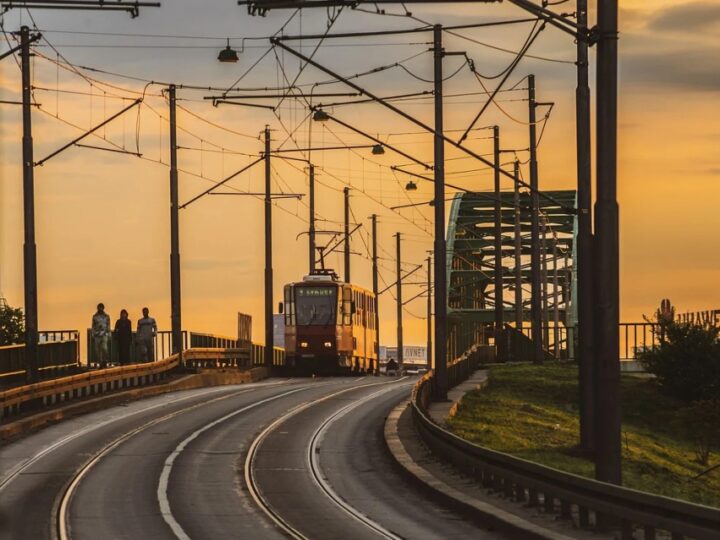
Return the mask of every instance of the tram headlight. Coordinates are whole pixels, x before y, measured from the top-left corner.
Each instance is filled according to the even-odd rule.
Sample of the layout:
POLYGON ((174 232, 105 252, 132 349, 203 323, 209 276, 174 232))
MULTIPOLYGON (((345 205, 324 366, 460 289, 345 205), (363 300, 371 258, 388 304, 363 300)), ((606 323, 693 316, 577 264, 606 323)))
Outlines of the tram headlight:
POLYGON ((303 348, 307 348, 309 343, 304 341, 300 343, 300 347, 303 348))
POLYGON ((326 341, 325 343, 324 341, 324 346, 327 348, 331 348, 332 346, 332 342, 326 341))

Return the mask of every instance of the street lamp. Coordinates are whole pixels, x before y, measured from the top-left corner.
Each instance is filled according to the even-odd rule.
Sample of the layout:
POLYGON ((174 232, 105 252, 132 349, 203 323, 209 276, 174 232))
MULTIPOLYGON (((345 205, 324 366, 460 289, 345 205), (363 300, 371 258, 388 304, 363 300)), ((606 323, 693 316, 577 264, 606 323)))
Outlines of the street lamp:
POLYGON ((226 48, 220 51, 217 58, 219 62, 228 63, 235 63, 239 60, 238 56, 237 51, 230 47, 230 41, 227 37, 227 43, 226 48))
POLYGON ((375 155, 383 155, 386 153, 382 144, 375 144, 372 149, 372 154, 375 155))
POLYGON ((313 117, 313 121, 321 122, 325 122, 329 120, 329 116, 325 111, 321 109, 318 109, 314 112, 313 117))
POLYGON ((417 191, 417 185, 413 180, 409 180, 405 187, 406 192, 407 191, 417 191))

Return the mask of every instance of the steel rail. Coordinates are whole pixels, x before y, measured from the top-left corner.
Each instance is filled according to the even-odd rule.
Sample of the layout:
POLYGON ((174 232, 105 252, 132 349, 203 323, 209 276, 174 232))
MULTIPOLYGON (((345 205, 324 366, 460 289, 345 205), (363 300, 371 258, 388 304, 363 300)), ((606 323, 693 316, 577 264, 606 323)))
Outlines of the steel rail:
MULTIPOLYGON (((125 418, 143 413, 156 408, 167 406, 168 402, 163 402, 140 409, 122 417, 112 419, 88 426, 65 437, 59 440, 47 447, 24 462, 18 465, 5 477, 0 482, 0 492, 24 471, 42 458, 68 443, 82 436, 125 418)), ((170 402, 174 403, 191 399, 198 395, 191 395, 178 398, 170 402)), ((222 388, 213 388, 206 393, 214 393, 222 391, 222 388)))
POLYGON ((270 424, 253 440, 248 450, 244 465, 244 474, 246 485, 251 496, 260 509, 283 531, 290 537, 297 540, 310 540, 305 535, 286 521, 269 503, 263 496, 258 487, 253 472, 253 465, 258 449, 267 436, 282 423, 312 406, 351 391, 367 387, 391 384, 398 381, 357 385, 332 393, 322 398, 301 404, 293 408, 270 424))
POLYGON ((345 406, 327 418, 316 430, 311 439, 307 452, 308 467, 316 484, 333 503, 354 519, 371 529, 384 538, 392 540, 402 540, 402 537, 395 534, 370 518, 344 500, 331 486, 322 473, 319 461, 319 444, 328 428, 335 422, 353 410, 373 399, 394 389, 390 387, 377 391, 362 399, 345 406))
MULTIPOLYGON (((102 460, 106 455, 126 441, 149 428, 187 412, 197 409, 216 402, 221 401, 256 390, 256 387, 234 392, 205 401, 191 405, 147 422, 118 437, 93 454, 75 474, 63 491, 55 514, 56 524, 55 529, 59 540, 67 540, 71 538, 68 524, 69 510, 72 499, 80 483, 90 470, 102 460)), ((188 399, 198 396, 189 396, 188 399)), ((215 388, 217 392, 222 391, 215 388)))

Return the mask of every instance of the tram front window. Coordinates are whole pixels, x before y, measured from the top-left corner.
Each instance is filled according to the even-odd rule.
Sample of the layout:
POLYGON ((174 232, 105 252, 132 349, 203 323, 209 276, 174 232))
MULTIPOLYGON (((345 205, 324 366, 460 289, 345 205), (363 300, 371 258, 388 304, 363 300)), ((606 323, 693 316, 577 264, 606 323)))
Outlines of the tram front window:
POLYGON ((298 326, 321 325, 336 325, 337 296, 337 288, 323 287, 296 287, 296 320, 298 326))

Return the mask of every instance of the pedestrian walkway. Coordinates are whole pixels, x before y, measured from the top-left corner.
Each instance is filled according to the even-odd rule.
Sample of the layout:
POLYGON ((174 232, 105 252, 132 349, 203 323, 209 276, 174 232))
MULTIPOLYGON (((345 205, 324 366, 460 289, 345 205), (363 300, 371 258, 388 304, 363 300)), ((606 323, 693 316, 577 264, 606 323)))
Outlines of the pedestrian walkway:
POLYGON ((466 393, 476 389, 480 388, 486 384, 488 379, 488 369, 478 369, 468 379, 448 391, 448 400, 443 402, 432 402, 429 406, 428 413, 433 422, 439 425, 444 425, 446 420, 449 416, 453 415, 458 405, 466 393))

